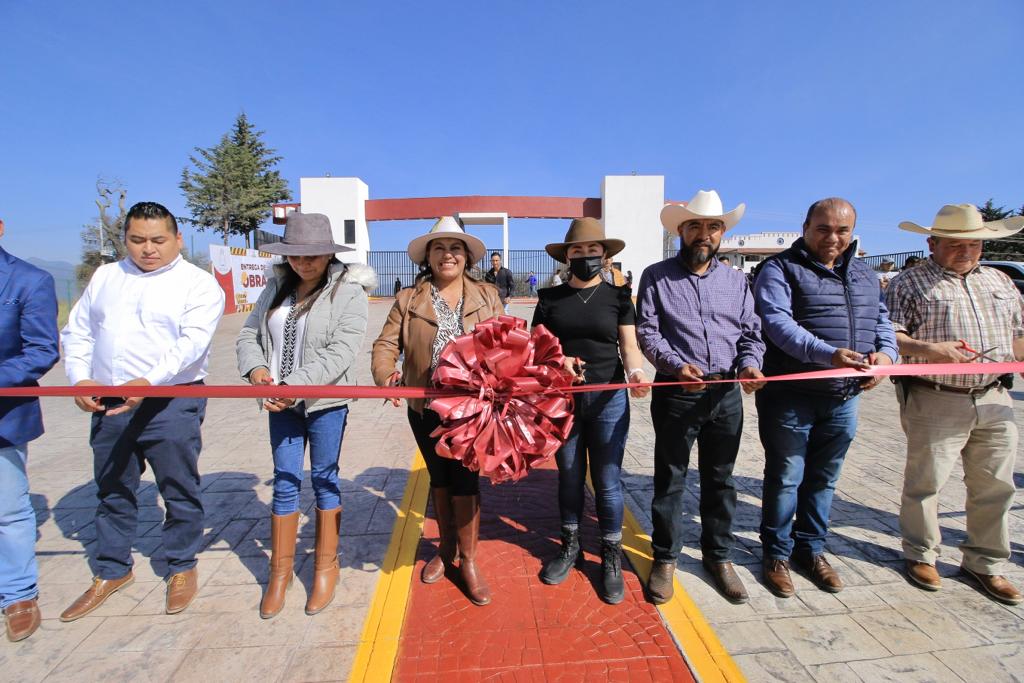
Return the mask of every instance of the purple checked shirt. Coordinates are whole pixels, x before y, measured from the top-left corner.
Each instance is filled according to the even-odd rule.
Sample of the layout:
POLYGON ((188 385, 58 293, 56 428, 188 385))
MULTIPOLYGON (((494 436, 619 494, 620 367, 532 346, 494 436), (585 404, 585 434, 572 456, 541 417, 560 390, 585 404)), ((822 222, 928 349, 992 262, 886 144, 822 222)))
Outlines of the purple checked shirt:
POLYGON ((640 349, 660 374, 675 376, 686 363, 693 364, 706 374, 741 370, 747 367, 761 368, 765 347, 760 334, 760 322, 755 313, 753 300, 744 274, 713 259, 703 275, 695 275, 678 256, 652 265, 645 269, 639 281, 636 330, 640 349))

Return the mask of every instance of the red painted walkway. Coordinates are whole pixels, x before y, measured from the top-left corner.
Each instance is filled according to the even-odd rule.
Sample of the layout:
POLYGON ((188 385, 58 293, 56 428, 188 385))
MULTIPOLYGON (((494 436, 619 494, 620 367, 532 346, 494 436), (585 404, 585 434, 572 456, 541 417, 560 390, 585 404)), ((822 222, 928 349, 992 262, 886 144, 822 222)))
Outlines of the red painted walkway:
POLYGON ((582 531, 587 563, 583 571, 573 570, 567 580, 559 586, 544 585, 537 576, 543 559, 557 553, 559 524, 556 487, 557 474, 553 464, 533 472, 520 483, 494 486, 482 481, 481 543, 477 561, 494 594, 491 605, 474 607, 464 595, 456 577, 450 575, 433 586, 419 582, 419 572, 437 540, 437 526, 431 515, 426 521, 419 548, 394 676, 395 681, 694 681, 684 659, 655 607, 644 600, 641 583, 623 558, 627 590, 625 601, 614 607, 597 598, 595 587, 600 577, 599 541, 592 500, 588 495, 587 518, 582 531))

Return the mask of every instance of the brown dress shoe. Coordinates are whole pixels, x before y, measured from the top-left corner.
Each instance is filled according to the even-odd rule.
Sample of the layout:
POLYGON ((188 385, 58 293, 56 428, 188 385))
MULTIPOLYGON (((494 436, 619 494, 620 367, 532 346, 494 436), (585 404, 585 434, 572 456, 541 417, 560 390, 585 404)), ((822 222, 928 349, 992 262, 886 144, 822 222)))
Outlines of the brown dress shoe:
POLYGON ((1024 601, 1024 597, 1003 575, 992 575, 975 572, 965 567, 961 566, 962 573, 975 579, 986 593, 994 599, 1007 605, 1017 605, 1024 601))
POLYGON ((194 599, 198 591, 198 574, 197 567, 174 574, 167 581, 165 610, 167 614, 175 614, 184 610, 194 599))
POLYGON ((3 609, 6 623, 6 634, 9 641, 16 642, 26 639, 34 633, 40 625, 41 617, 36 598, 16 602, 3 609))
POLYGON ((763 566, 764 581, 767 588, 776 596, 782 598, 787 598, 792 597, 795 593, 795 589, 789 571, 789 561, 778 559, 771 559, 766 561, 763 566))
POLYGON ((676 562, 667 562, 657 561, 653 564, 647 587, 647 594, 653 604, 663 604, 672 598, 674 590, 674 581, 676 562))
POLYGON ((702 564, 711 575, 718 590, 730 603, 741 604, 747 602, 749 597, 741 580, 735 571, 732 562, 716 562, 704 560, 702 564))
POLYGON ((94 576, 92 586, 84 593, 68 608, 60 616, 60 622, 70 622, 85 616, 101 606, 109 596, 115 592, 132 584, 134 580, 134 574, 130 570, 125 576, 115 579, 106 580, 94 576))
POLYGON ((941 587, 941 580, 935 566, 929 563, 911 560, 906 560, 906 568, 908 579, 918 587, 930 591, 938 591, 941 587))
POLYGON ((844 585, 837 572, 829 563, 822 553, 809 558, 798 555, 794 555, 793 559, 795 564, 804 571, 818 588, 826 592, 835 593, 842 591, 844 585))

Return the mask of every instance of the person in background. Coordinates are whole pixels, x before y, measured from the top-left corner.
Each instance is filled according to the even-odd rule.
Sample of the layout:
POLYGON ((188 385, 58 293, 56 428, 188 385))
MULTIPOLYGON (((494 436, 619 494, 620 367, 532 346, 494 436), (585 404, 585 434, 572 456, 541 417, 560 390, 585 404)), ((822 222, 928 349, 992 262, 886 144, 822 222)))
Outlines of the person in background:
POLYGON ((530 271, 527 282, 529 287, 530 296, 535 298, 537 291, 537 285, 538 281, 536 275, 533 271, 530 271))
MULTIPOLYGON (((900 526, 907 575, 917 587, 933 592, 941 589, 941 579, 935 565, 942 542, 937 498, 958 460, 962 461, 966 491, 966 539, 961 545, 961 573, 971 578, 992 599, 1014 606, 1024 601, 1021 592, 999 571, 1011 554, 1009 521, 1015 494, 1014 471, 1018 437, 1013 398, 997 373, 952 376, 915 375, 897 384, 901 423, 907 439, 905 472, 900 511, 900 526)), ((1010 237, 1024 228, 1024 216, 985 222, 975 205, 964 204, 943 206, 930 227, 904 221, 899 228, 927 236, 931 257, 894 280, 886 294, 901 353, 907 363, 1011 362, 1024 360, 1024 302, 1009 276, 995 269, 979 265, 984 241, 1010 237)))
POLYGON ((96 541, 92 546, 95 575, 90 587, 60 615, 65 623, 84 617, 100 607, 110 595, 134 582, 132 548, 138 529, 138 503, 136 495, 145 466, 151 467, 166 510, 161 540, 168 567, 165 610, 169 615, 183 611, 198 593, 197 555, 204 536, 204 511, 200 494, 199 454, 207 399, 198 397, 148 398, 131 397, 131 386, 202 384, 206 375, 211 341, 224 310, 224 293, 212 275, 181 258, 182 236, 174 216, 160 203, 144 202, 133 205, 126 214, 123 237, 128 256, 118 262, 99 266, 73 310, 61 335, 67 376, 74 386, 116 385, 125 387, 126 398, 75 397, 76 406, 91 415, 90 440, 99 502, 95 517, 96 541))
MULTIPOLYGON (((766 345, 764 372, 769 376, 833 368, 867 369, 872 365, 890 365, 898 359, 895 335, 872 267, 854 255, 856 211, 845 199, 829 198, 814 202, 807 211, 802 236, 784 251, 765 260, 755 281, 754 296, 766 345)), ((759 434, 765 453, 761 533, 765 585, 776 597, 789 598, 796 592, 789 572, 790 560, 807 574, 819 589, 836 594, 843 589, 843 581, 824 555, 833 495, 848 450, 856 433, 860 392, 876 387, 882 376, 772 382, 756 394, 759 434)))
POLYGON ((903 268, 904 271, 908 270, 919 265, 924 260, 920 257, 915 255, 911 255, 906 258, 903 268))
POLYGON ((491 253, 491 269, 486 272, 485 277, 485 281, 496 286, 501 300, 504 312, 508 314, 509 308, 508 300, 512 295, 514 287, 514 279, 510 270, 502 266, 502 256, 497 252, 491 253))
POLYGON ((893 270, 895 262, 889 259, 884 259, 880 264, 876 274, 881 288, 883 291, 887 289, 892 279, 900 272, 893 270))
MULTIPOLYGON (((38 568, 35 555, 36 515, 30 499, 27 467, 28 443, 42 435, 44 430, 39 398, 0 398, 0 605, 4 614, 6 637, 13 642, 24 640, 37 630, 42 620, 38 604, 38 568)), ((10 254, 0 246, 0 318, 4 332, 0 337, 0 387, 38 386, 38 382, 59 360, 57 328, 57 304, 53 277, 44 271, 10 254)), ((4 222, 0 219, 0 238, 4 233, 4 222)))
MULTIPOLYGON (((559 339, 566 357, 566 368, 576 376, 576 381, 591 384, 631 382, 648 383, 635 333, 635 311, 628 289, 607 284, 601 276, 601 263, 625 247, 621 240, 606 239, 603 225, 593 217, 573 220, 563 242, 549 244, 544 248, 557 262, 568 263, 571 275, 568 283, 542 291, 534 314, 532 326, 543 325, 559 339)), ((621 470, 630 418, 629 403, 625 388, 576 394, 572 432, 556 454, 562 546, 558 555, 545 562, 539 578, 546 584, 560 584, 581 557, 579 526, 583 517, 584 494, 588 465, 593 483, 601 537, 602 579, 598 596, 607 603, 618 604, 624 597, 624 583, 621 570, 621 548, 623 513, 621 470)), ((650 393, 646 386, 629 390, 638 399, 650 393)))
MULTIPOLYGON (((453 216, 439 218, 429 233, 414 238, 408 245, 408 255, 421 269, 416 286, 399 294, 372 349, 371 372, 377 386, 398 386, 427 387, 439 362, 441 351, 453 339, 472 330, 476 324, 504 313, 497 290, 469 277, 467 268, 486 254, 483 242, 466 232, 453 216), (401 371, 397 366, 398 358, 405 353, 401 371)), ((479 473, 469 470, 458 461, 436 454, 438 438, 431 435, 440 424, 440 419, 424 399, 409 399, 408 420, 426 465, 430 479, 431 495, 440 535, 439 551, 423 568, 420 579, 427 584, 439 581, 458 558, 458 569, 470 601, 477 605, 487 605, 491 599, 490 590, 476 564, 480 519, 479 473)), ((401 405, 398 399, 392 399, 393 406, 401 405)))
MULTIPOLYGON (((272 276, 237 337, 236 346, 239 374, 253 385, 347 385, 355 383, 355 362, 365 336, 368 308, 367 292, 378 286, 373 269, 361 264, 346 266, 334 254, 353 250, 333 242, 330 220, 324 214, 289 212, 283 240, 264 247, 268 253, 286 256, 285 262, 275 266, 272 276)), ((309 443, 311 479, 316 502, 314 572, 313 584, 304 609, 309 616, 319 613, 332 602, 339 575, 338 554, 341 507, 341 493, 338 466, 350 399, 267 399, 260 404, 267 409, 274 470, 271 527, 272 554, 268 584, 259 609, 263 619, 275 617, 285 605, 285 594, 294 576, 294 563, 305 450, 309 443)))
POLYGON ((563 283, 563 279, 560 270, 556 269, 553 273, 550 279, 550 287, 557 287, 563 283))
POLYGON ((402 283, 400 277, 396 277, 394 284, 394 290, 393 294, 397 297, 398 293, 402 288, 402 283))
POLYGON ((638 293, 638 337, 641 349, 657 371, 650 410, 655 433, 652 549, 655 560, 647 587, 650 600, 659 605, 673 596, 676 563, 684 541, 684 499, 691 449, 697 442, 700 485, 701 548, 703 565, 721 594, 734 604, 748 601, 748 594, 730 559, 735 540, 732 527, 738 495, 733 474, 743 429, 742 392, 750 393, 763 385, 760 369, 765 348, 746 277, 715 257, 726 231, 738 223, 746 209, 743 203, 726 213, 715 190, 701 191, 686 205, 667 204, 660 212, 664 229, 681 238, 678 255, 648 267, 641 275, 638 293), (744 379, 742 386, 734 382, 704 384, 707 379, 744 379), (690 385, 659 386, 657 382, 694 382, 690 385))
POLYGON ((632 289, 633 285, 633 275, 631 270, 627 270, 625 277, 625 287, 632 289))
POLYGON ((601 278, 607 283, 617 287, 621 287, 625 285, 625 278, 619 269, 615 267, 611 255, 605 255, 601 263, 601 278))

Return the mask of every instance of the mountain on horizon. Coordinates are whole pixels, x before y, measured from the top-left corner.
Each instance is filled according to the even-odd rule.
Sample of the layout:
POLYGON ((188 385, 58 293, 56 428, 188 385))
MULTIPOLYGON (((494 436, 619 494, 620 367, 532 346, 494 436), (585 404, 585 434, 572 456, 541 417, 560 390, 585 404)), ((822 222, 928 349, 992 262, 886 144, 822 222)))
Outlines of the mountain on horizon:
POLYGON ((24 259, 31 264, 51 274, 55 281, 55 287, 58 299, 76 297, 81 291, 75 275, 75 264, 65 261, 54 261, 33 257, 24 259))

